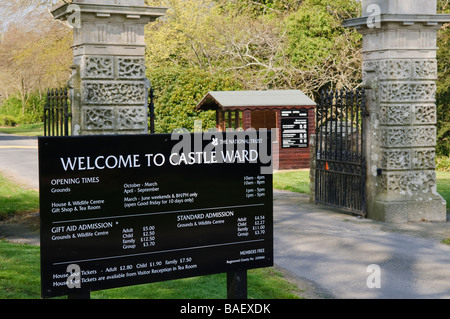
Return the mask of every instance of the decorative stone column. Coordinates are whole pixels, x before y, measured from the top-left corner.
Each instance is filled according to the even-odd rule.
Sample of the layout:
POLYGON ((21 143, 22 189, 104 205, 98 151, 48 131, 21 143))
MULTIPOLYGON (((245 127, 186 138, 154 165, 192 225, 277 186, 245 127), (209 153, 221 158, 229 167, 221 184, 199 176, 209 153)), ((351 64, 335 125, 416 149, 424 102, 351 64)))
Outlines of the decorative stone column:
POLYGON ((66 4, 51 11, 55 18, 67 22, 74 30, 74 41, 73 48, 74 56, 73 73, 68 85, 71 89, 72 105, 72 135, 111 134, 136 134, 148 132, 148 118, 147 102, 149 83, 145 74, 145 44, 144 29, 146 24, 165 14, 166 9, 145 6, 144 0, 74 0, 72 4, 66 4))
POLYGON ((345 21, 344 26, 356 28, 363 36, 363 82, 368 91, 367 105, 370 115, 367 120, 366 142, 367 168, 367 202, 368 218, 390 222, 431 221, 446 221, 446 203, 436 190, 435 157, 436 135, 436 112, 435 97, 437 73, 436 51, 437 31, 445 22, 450 22, 450 15, 436 15, 437 4, 435 0, 362 0, 363 17, 345 21))

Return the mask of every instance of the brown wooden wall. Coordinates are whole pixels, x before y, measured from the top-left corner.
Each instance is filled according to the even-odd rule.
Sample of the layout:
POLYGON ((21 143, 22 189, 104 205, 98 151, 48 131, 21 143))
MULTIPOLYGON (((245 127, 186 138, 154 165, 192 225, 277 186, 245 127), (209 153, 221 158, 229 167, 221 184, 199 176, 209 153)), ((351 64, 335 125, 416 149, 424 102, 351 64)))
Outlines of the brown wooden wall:
MULTIPOLYGON (((232 123, 226 120, 227 119, 223 111, 217 111, 217 126, 220 130, 224 130, 231 125, 237 123, 245 130, 254 126, 252 124, 252 112, 255 112, 255 119, 257 123, 253 123, 260 129, 261 121, 261 110, 268 111, 272 111, 276 113, 277 137, 277 142, 274 146, 274 156, 278 156, 279 161, 278 166, 278 170, 301 169, 305 169, 310 168, 310 154, 309 139, 312 134, 314 134, 315 126, 315 107, 307 106, 308 107, 297 106, 295 107, 276 107, 264 108, 244 109, 238 114, 243 118, 239 118, 236 123, 233 118, 232 123), (285 110, 288 109, 308 109, 308 148, 282 148, 281 137, 281 110, 285 110)), ((266 127, 269 129, 272 127, 266 127)))

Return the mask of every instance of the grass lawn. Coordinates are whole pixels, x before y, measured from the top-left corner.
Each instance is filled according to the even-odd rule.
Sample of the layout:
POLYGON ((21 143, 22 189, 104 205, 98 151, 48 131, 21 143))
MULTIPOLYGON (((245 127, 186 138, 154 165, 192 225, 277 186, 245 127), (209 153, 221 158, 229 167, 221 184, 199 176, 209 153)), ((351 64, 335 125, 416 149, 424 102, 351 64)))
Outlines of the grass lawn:
POLYGON ((440 195, 442 195, 447 202, 447 211, 449 210, 450 204, 450 172, 437 172, 437 190, 440 195))
POLYGON ((24 124, 18 125, 14 127, 0 127, 0 133, 13 134, 25 136, 43 136, 44 134, 44 127, 43 123, 39 123, 41 124, 24 124))
POLYGON ((10 216, 20 212, 35 211, 39 209, 39 195, 37 191, 29 190, 22 188, 9 180, 5 178, 0 175, 0 221, 10 216))
MULTIPOLYGON (((287 190, 306 194, 310 194, 309 184, 309 170, 306 171, 303 170, 299 171, 282 171, 274 173, 274 178, 274 189, 287 190)), ((437 178, 437 190, 444 198, 447 202, 449 207, 450 201, 450 172, 440 172, 436 172, 437 178)))
MULTIPOLYGON (((91 299, 226 299, 226 274, 219 274, 140 285, 92 292, 91 299)), ((36 246, 15 244, 0 240, 0 299, 40 299, 40 248, 36 246)), ((298 299, 299 288, 284 279, 281 273, 270 267, 248 271, 248 299, 298 299)))
POLYGON ((308 194, 310 193, 309 185, 310 183, 309 170, 295 170, 291 171, 281 171, 274 173, 273 180, 273 185, 274 189, 284 190, 308 194))

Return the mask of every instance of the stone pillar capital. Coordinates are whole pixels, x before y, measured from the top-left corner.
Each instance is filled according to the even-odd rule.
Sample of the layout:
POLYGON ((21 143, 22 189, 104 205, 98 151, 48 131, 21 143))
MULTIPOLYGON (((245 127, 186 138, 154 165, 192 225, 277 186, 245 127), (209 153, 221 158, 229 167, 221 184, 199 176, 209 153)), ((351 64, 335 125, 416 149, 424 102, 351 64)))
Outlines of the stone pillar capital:
POLYGON ((99 18, 108 18, 115 15, 123 16, 129 19, 144 19, 148 21, 146 23, 156 20, 156 19, 165 15, 167 8, 159 7, 151 7, 144 5, 138 5, 139 1, 127 1, 119 5, 113 4, 113 0, 100 3, 94 0, 90 1, 86 0, 79 0, 78 2, 68 3, 64 4, 53 9, 51 12, 55 19, 66 20, 75 13, 79 13, 83 15, 93 15, 99 18))
POLYGON ((144 0, 79 0, 55 8, 52 12, 55 18, 64 21, 74 29, 74 40, 73 44, 74 60, 73 74, 70 81, 72 100, 72 133, 81 135, 102 134, 144 134, 148 132, 147 85, 145 61, 145 25, 165 14, 167 8, 144 6, 144 0))
POLYGON ((421 15, 436 14, 437 10, 437 0, 362 0, 363 17, 369 16, 377 6, 380 10, 380 14, 419 14, 421 15))

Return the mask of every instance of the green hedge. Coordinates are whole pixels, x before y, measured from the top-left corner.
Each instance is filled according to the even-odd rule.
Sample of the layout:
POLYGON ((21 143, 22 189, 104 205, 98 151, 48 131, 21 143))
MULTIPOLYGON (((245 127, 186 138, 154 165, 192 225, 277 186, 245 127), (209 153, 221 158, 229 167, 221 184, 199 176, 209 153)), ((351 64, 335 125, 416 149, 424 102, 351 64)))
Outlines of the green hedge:
POLYGON ((7 115, 0 115, 0 126, 9 126, 13 127, 17 125, 17 121, 13 116, 7 115))
POLYGON ((46 98, 46 94, 40 94, 39 92, 35 92, 26 96, 24 104, 21 98, 17 95, 12 96, 4 100, 0 104, 0 125, 5 126, 14 126, 20 124, 30 124, 39 123, 43 121, 43 112, 46 98))
POLYGON ((207 112, 199 112, 195 110, 196 106, 209 91, 218 91, 241 90, 242 88, 234 78, 226 75, 213 75, 206 70, 195 68, 168 67, 170 68, 162 68, 152 69, 148 76, 151 81, 155 96, 154 102, 155 106, 155 133, 171 133, 176 129, 184 128, 190 131, 194 130, 194 122, 201 119, 203 126, 203 130, 216 127, 215 112, 211 111, 207 112))
POLYGON ((440 172, 450 172, 450 157, 444 156, 437 156, 436 159, 436 170, 440 172))

